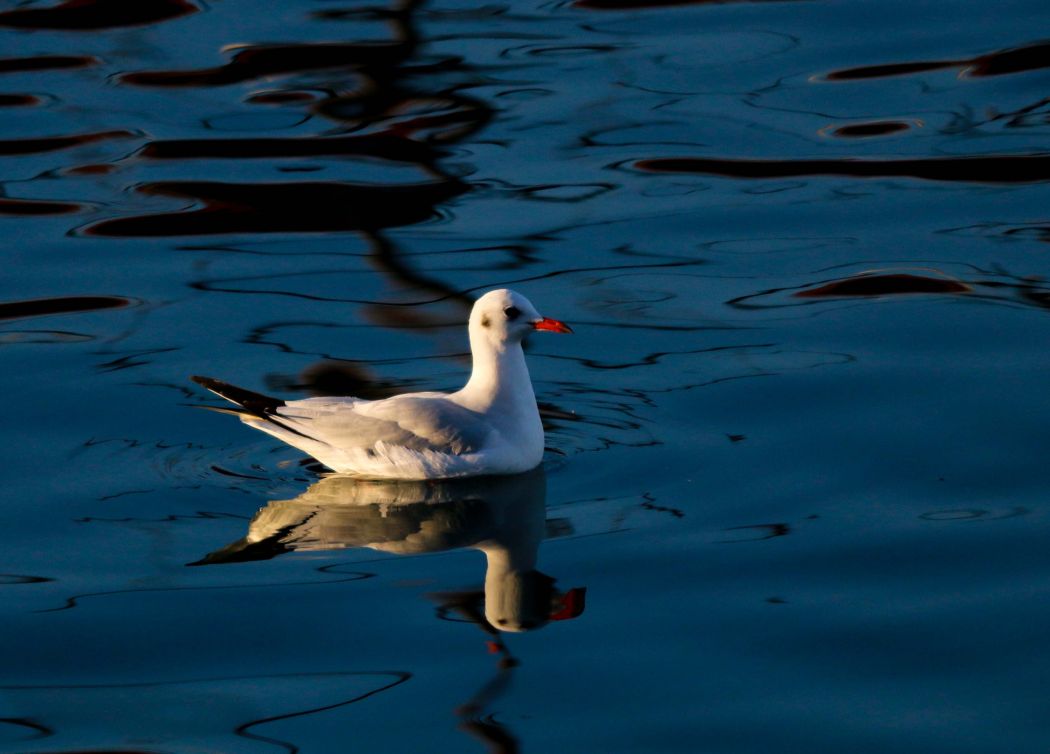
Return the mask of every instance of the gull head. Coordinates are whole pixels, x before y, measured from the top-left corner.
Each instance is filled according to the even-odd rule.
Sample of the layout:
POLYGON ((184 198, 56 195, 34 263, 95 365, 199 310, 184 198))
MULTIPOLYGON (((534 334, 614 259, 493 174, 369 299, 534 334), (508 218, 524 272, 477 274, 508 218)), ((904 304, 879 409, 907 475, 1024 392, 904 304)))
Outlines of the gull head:
POLYGON ((483 338, 499 345, 510 343, 520 343, 527 334, 539 330, 561 333, 571 333, 569 326, 559 321, 541 316, 530 301, 522 295, 508 289, 501 289, 486 293, 475 302, 469 319, 469 330, 472 340, 476 337, 483 338))

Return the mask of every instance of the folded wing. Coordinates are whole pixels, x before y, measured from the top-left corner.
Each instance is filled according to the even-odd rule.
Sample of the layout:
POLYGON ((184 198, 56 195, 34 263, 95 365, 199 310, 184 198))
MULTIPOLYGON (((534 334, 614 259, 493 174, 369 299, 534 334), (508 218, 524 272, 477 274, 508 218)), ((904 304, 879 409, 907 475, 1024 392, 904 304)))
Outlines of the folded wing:
POLYGON ((480 415, 449 400, 441 394, 418 393, 376 401, 367 401, 348 398, 314 398, 290 402, 275 408, 269 418, 275 423, 307 438, 344 450, 357 449, 368 450, 380 443, 416 451, 430 451, 444 454, 461 455, 479 450, 491 429, 480 415))

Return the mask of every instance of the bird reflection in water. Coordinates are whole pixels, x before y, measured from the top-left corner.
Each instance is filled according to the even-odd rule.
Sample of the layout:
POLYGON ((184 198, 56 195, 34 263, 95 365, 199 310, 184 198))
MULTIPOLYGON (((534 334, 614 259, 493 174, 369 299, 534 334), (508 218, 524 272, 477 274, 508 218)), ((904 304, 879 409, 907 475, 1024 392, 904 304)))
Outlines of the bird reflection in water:
POLYGON ((494 752, 512 752, 518 749, 513 735, 484 712, 506 689, 517 663, 502 637, 503 632, 521 632, 537 629, 552 621, 576 618, 584 611, 585 587, 559 591, 553 578, 537 570, 539 545, 549 530, 545 509, 546 481, 542 467, 523 474, 440 481, 371 481, 336 475, 325 477, 292 500, 272 501, 252 518, 247 535, 190 565, 208 565, 269 559, 289 552, 331 550, 364 547, 400 556, 469 548, 481 551, 486 557, 484 589, 433 593, 428 596, 437 603, 438 618, 472 623, 486 633, 489 650, 498 656, 496 673, 466 702, 456 709, 463 730, 487 743, 494 752))
POLYGON ((422 554, 465 548, 479 549, 487 558, 484 592, 457 592, 436 594, 442 616, 455 612, 473 622, 485 623, 493 630, 515 632, 539 628, 551 620, 576 617, 583 611, 583 589, 558 592, 552 578, 536 570, 539 545, 546 531, 545 504, 546 481, 542 467, 523 474, 440 481, 372 481, 337 475, 322 478, 295 499, 271 502, 253 517, 246 536, 192 564, 203 565, 268 559, 292 551, 316 551, 364 547, 397 555, 422 554))

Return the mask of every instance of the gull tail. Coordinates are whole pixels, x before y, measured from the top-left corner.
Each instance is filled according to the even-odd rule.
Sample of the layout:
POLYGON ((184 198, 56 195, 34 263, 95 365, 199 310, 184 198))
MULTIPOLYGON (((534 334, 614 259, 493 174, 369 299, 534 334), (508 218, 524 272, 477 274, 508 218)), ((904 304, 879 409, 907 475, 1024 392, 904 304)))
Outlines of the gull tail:
POLYGON ((215 411, 239 416, 245 423, 268 432, 296 447, 300 446, 283 434, 288 433, 315 442, 315 439, 281 421, 276 411, 287 403, 283 400, 235 386, 217 379, 192 375, 189 379, 240 407, 236 409, 206 406, 201 407, 215 411), (280 431, 275 431, 271 427, 277 427, 280 431))
POLYGON ((212 409, 222 412, 251 416, 270 421, 277 409, 286 405, 286 401, 241 388, 217 379, 199 376, 190 376, 191 380, 199 385, 239 406, 240 410, 216 408, 212 409))

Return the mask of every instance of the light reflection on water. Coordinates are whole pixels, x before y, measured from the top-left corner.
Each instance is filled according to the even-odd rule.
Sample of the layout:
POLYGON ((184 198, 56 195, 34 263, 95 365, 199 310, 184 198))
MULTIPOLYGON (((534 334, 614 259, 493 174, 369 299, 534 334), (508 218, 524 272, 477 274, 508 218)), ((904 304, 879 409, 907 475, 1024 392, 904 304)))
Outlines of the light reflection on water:
POLYGON ((523 4, 293 2, 264 9, 247 1, 47 2, 0 9, 1 223, 6 233, 0 307, 5 559, 0 578, 0 638, 8 650, 0 686, 0 742, 13 751, 403 750, 584 751, 1042 751, 1045 744, 1046 490, 1047 129, 1045 11, 1041 3, 640 2, 608 0, 523 4), (529 344, 529 362, 547 431, 546 475, 473 490, 415 490, 413 501, 360 500, 291 450, 189 409, 203 400, 185 377, 210 369, 248 387, 292 397, 348 393, 370 397, 460 386, 469 367, 464 321, 477 292, 509 284, 578 329, 574 340, 529 344), (499 631, 576 613, 583 603, 543 574, 589 589, 586 613, 536 632, 499 631))

